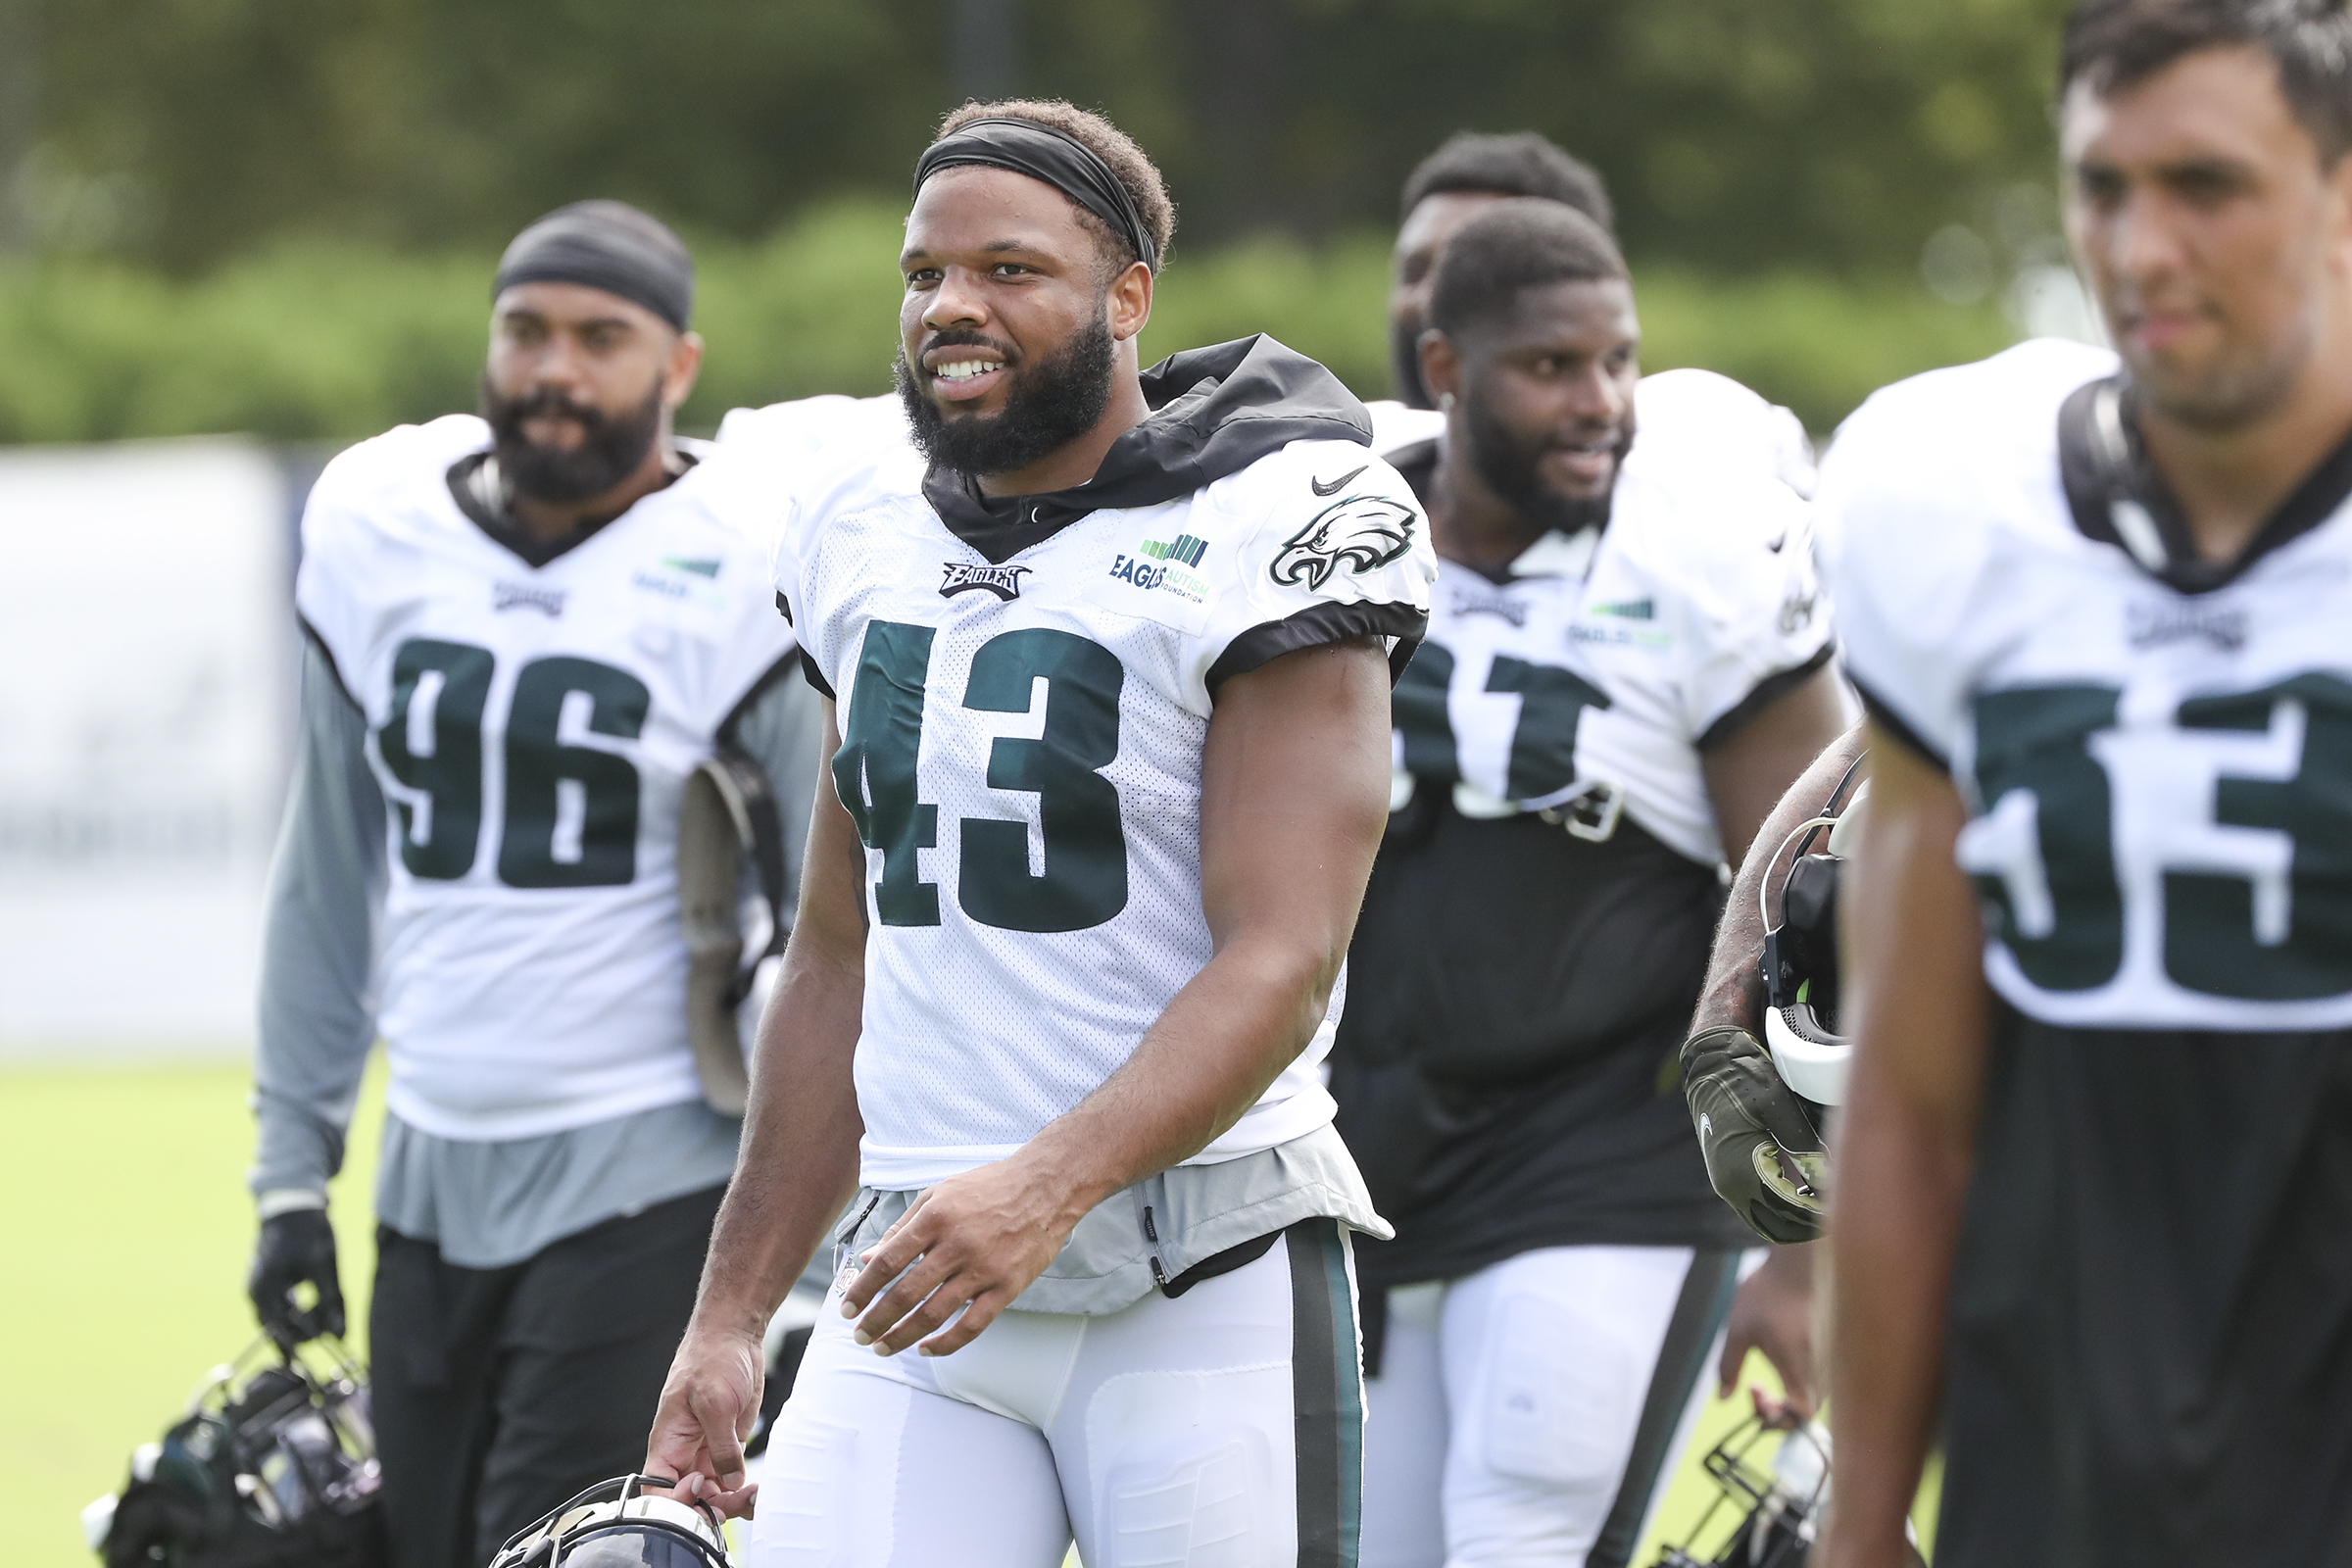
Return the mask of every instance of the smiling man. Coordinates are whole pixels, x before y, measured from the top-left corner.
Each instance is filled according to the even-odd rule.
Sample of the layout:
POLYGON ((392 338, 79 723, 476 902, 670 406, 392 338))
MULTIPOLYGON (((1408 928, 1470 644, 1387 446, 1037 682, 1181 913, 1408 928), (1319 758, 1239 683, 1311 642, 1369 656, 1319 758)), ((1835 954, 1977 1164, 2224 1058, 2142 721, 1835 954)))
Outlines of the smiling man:
POLYGON ((1872 706, 1872 808, 1844 886, 1846 1022, 1856 1036, 1833 1214, 1838 1321, 1831 1377, 1838 1469, 1836 1515, 1817 1563, 1892 1568, 1932 1428, 1946 1443, 1937 1568, 2132 1568, 2352 1561, 2352 21, 2340 0, 2093 0, 2072 15, 2062 46, 2060 137, 2069 235, 2121 354, 2043 342, 1882 391, 1854 416, 1824 470, 1827 553, 1854 676, 1872 706))
MULTIPOLYGON (((741 780, 764 770, 784 803, 771 868, 783 903, 814 770, 817 702, 790 672, 797 656, 750 527, 767 514, 790 427, 855 405, 769 412, 763 439, 722 454, 671 434, 701 360, 689 255, 665 225, 617 202, 587 202, 553 213, 514 239, 494 281, 480 417, 456 415, 363 441, 330 463, 307 502, 296 599, 306 636, 300 760, 270 884, 255 1079, 259 1149, 251 1179, 262 1222, 250 1288, 264 1326, 286 1345, 345 1327, 326 1200, 369 1048, 380 1033, 390 1058, 369 1345, 386 1519, 395 1568, 468 1568, 549 1506, 634 1464, 736 1152, 741 1101, 710 1102, 698 1061, 681 909, 680 827, 690 776, 716 761, 741 780)), ((727 1046, 733 1023, 720 1009, 701 1021, 727 1046)))
MULTIPOLYGON (((1640 331, 1633 289, 1614 242, 1592 220, 1554 200, 1490 200, 1454 232, 1434 274, 1420 370, 1446 413, 1434 435, 1390 454, 1426 505, 1442 564, 1429 636, 1396 692, 1393 808, 1350 957, 1355 990, 1332 1060, 1341 1125, 1396 1238, 1359 1252, 1375 1360, 1367 1452, 1366 1568, 1626 1563, 1679 1446, 1754 1240, 1712 1192, 1673 1073, 1722 903, 1718 865, 1740 858, 1764 814, 1844 722, 1797 495, 1748 456, 1644 465, 1637 416, 1640 331)), ((1758 1273, 1742 1297, 1799 1398, 1810 1372, 1799 1251, 1795 1284, 1758 1273)), ((1687 453, 1703 445, 1689 403, 1667 400, 1687 453)))
POLYGON ((1074 1535, 1084 1559, 1334 1567, 1355 1561, 1362 1419, 1348 1233, 1384 1229, 1337 1134, 1318 1069, 1341 1010, 1346 950, 1386 811, 1390 679, 1421 637, 1435 564, 1413 493, 1370 450, 1366 412, 1325 369, 1260 336, 1140 367, 1137 347, 1174 218, 1153 166, 1109 122, 1064 104, 1019 102, 959 109, 919 162, 904 255, 901 387, 922 456, 882 456, 799 498, 778 550, 777 584, 834 720, 831 786, 819 791, 802 915, 760 1041, 748 1142, 646 1459, 730 1508, 749 1502, 739 1440, 758 1397, 760 1327, 855 1193, 842 1275, 767 1450, 753 1563, 1055 1568, 1074 1535))

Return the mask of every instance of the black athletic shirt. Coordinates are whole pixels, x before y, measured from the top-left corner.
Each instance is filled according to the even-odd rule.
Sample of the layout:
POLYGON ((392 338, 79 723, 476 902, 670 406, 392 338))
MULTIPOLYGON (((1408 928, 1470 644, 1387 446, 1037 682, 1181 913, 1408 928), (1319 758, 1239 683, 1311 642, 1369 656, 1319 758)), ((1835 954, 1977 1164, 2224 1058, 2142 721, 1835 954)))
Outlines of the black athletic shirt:
MULTIPOLYGON (((1392 816, 1349 955, 1348 996, 1330 1064, 1340 1125, 1396 1240, 1357 1243, 1359 1275, 1372 1288, 1458 1276, 1538 1247, 1603 1244, 1739 1247, 1754 1239, 1710 1188, 1681 1092, 1676 1058, 1696 1000, 1723 896, 1716 867, 1669 846, 1623 809, 1604 838, 1573 836, 1562 822, 1494 802, 1468 816, 1454 803, 1476 736, 1460 726, 1487 692, 1520 693, 1507 752, 1510 793, 1534 801, 1548 786, 1592 778, 1595 709, 1613 723, 1647 722, 1693 649, 1670 603, 1620 592, 1619 539, 1593 546, 1589 576, 1559 569, 1568 543, 1552 535, 1544 575, 1478 578, 1445 564, 1426 643, 1396 698, 1412 799, 1392 816)), ((1742 693, 1765 700, 1819 665, 1827 644, 1769 597, 1761 607, 1765 646, 1796 650, 1742 693)), ((1696 754, 1762 706, 1729 694, 1708 735, 1680 740, 1690 797, 1699 801, 1696 754)), ((1435 448, 1392 458, 1425 498, 1435 448)), ((1608 531, 1641 523, 1620 514, 1608 531)))
POLYGON ((1939 1568, 2352 1563, 2352 1036, 2119 1032, 2056 1029, 2005 1009, 1992 1054, 1975 1170, 1954 1268, 1945 1381, 1947 1460, 1936 1557, 1939 1568))

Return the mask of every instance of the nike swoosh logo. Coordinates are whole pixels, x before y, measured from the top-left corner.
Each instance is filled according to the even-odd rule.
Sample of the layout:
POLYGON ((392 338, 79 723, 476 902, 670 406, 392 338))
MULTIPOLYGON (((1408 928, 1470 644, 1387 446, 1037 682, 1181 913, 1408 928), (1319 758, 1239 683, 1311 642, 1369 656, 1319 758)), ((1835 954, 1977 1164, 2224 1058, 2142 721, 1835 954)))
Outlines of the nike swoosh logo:
POLYGON ((1769 553, 1779 554, 1785 546, 1787 536, 1785 532, 1767 543, 1766 548, 1769 553))
POLYGON ((1341 477, 1328 483, 1320 481, 1310 480, 1310 488, 1317 497, 1330 497, 1366 470, 1368 465, 1359 467, 1341 477))

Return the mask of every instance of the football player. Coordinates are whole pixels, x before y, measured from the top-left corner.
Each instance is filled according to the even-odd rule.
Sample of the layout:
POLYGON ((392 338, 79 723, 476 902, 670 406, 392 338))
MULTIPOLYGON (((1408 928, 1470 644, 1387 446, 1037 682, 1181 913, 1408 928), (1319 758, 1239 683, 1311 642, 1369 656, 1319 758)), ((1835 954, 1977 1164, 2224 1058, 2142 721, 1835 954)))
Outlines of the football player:
MULTIPOLYGON (((1820 1194, 1763 1181, 1756 1155, 1818 1157, 1821 1142, 1794 1097, 1780 1082, 1762 1041, 1764 995, 1757 968, 1764 937, 1758 896, 1790 828, 1819 814, 1862 752, 1859 726, 1834 744, 1790 791, 1757 839, 1734 883, 1684 1057, 1684 1084, 1713 1185, 1759 1236, 1781 1244, 1808 1240, 1820 1233, 1820 1194)), ((1371 404, 1382 448, 1426 438, 1431 426, 1405 411, 1435 407, 1420 372, 1418 350, 1435 268, 1446 242, 1464 222, 1494 201, 1516 196, 1559 200, 1610 229, 1614 211, 1598 173, 1536 132, 1494 135, 1458 132, 1416 167, 1403 187, 1389 304, 1393 368, 1399 402, 1371 404)), ((1692 461, 1714 466, 1743 462, 1809 496, 1814 479, 1809 444, 1798 419, 1724 377, 1670 374, 1644 379, 1635 390, 1643 463, 1674 462, 1674 448, 1688 437, 1692 461)), ((1801 1294, 1806 1284, 1790 1259, 1757 1287, 1801 1294)), ((1755 1336, 1738 1331, 1726 1344, 1727 1384, 1755 1336)), ((1779 1415, 1802 1411, 1807 1399, 1801 1392, 1779 1415)), ((1803 1359, 1802 1346, 1779 1336, 1789 1356, 1803 1359)), ((1778 1316, 1791 1325, 1798 1315, 1791 1299, 1778 1316)), ((1737 1316, 1743 1328, 1757 1319, 1744 1311, 1737 1316)))
POLYGON ((1893 1566, 1932 1426, 1945 1444, 1937 1568, 2325 1562, 2352 1559, 2352 1284, 2344 1239, 2352 1220, 2352 18, 2340 0, 2090 0, 2073 10, 2061 43, 2059 134, 2067 229, 2118 352, 2042 341, 1881 391, 1847 422, 1823 476, 1825 551, 1853 674, 1872 710, 1871 808, 1844 893, 1846 1016, 1858 1037, 1847 1094, 1833 1223, 1838 1323, 1830 1382, 1839 1479, 1822 1563, 1893 1566))
MULTIPOLYGON (((1633 290, 1614 241, 1588 216, 1555 200, 1488 198, 1452 234, 1434 274, 1420 370, 1445 411, 1432 435, 1389 454, 1427 506, 1442 564, 1429 635, 1396 692, 1394 808, 1349 960, 1354 989, 1333 1060, 1341 1126, 1397 1237, 1359 1251, 1369 1329, 1380 1324, 1367 1452, 1366 1564, 1624 1563, 1676 1451, 1739 1287, 1747 1233, 1712 1193, 1674 1077, 1722 899, 1719 866, 1741 856, 1764 814, 1844 722, 1826 615, 1811 579, 1804 504, 1749 440, 1770 407, 1718 377, 1675 371, 1637 390, 1639 336, 1633 290), (1744 410, 1708 454, 1705 409, 1744 410), (1674 457, 1645 458, 1654 407, 1674 457)), ((1765 1342, 1801 1399, 1808 1372, 1805 1254, 1796 1252, 1744 1288, 1739 1351, 1765 1342)))
POLYGON ((308 500, 296 598, 306 637, 299 764, 270 886, 255 1084, 260 1148, 251 1179, 262 1223, 250 1287, 261 1319, 282 1343, 344 1329, 333 1236, 324 1211, 367 1054, 380 1032, 391 1064, 377 1201, 378 1258, 369 1322, 373 1408, 393 1561, 402 1568, 477 1564, 551 1503, 635 1463, 737 1148, 740 1120, 707 1104, 690 1032, 678 868, 680 806, 691 773, 720 751, 768 769, 786 806, 777 838, 798 854, 817 733, 818 705, 790 672, 798 658, 749 527, 771 509, 781 430, 721 455, 672 437, 672 418, 699 368, 690 257, 666 226, 622 204, 592 201, 555 212, 517 236, 497 270, 480 416, 452 416, 366 440, 330 463, 308 500))
POLYGON ((720 1214, 704 1287, 653 1432, 646 1464, 735 1509, 750 1501, 738 1438, 759 1395, 760 1326, 855 1192, 844 1272, 766 1452, 752 1562, 1054 1568, 1073 1535, 1087 1562, 1215 1560, 1242 1568, 1356 1560, 1362 1419, 1348 1233, 1386 1233, 1337 1134, 1318 1070, 1341 1007, 1346 948, 1386 813, 1391 682, 1424 630, 1434 561, 1414 495, 1371 451, 1364 408, 1325 369, 1262 336, 1187 353, 1141 371, 1137 347, 1174 218, 1152 164, 1108 122, 1061 103, 965 105, 918 161, 905 250, 900 384, 924 456, 882 455, 800 495, 778 546, 777 585, 829 707, 832 785, 818 794, 802 912, 760 1038, 744 1161, 720 1214))

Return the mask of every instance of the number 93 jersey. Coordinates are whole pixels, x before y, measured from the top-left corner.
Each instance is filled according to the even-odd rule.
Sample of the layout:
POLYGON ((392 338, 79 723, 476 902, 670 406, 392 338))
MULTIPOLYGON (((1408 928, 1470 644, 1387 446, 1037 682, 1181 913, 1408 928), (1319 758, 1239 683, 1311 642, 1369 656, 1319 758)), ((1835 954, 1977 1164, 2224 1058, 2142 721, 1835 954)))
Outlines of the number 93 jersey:
MULTIPOLYGON (((833 780, 867 848, 869 917, 863 1031, 856 1061, 866 1186, 909 1189, 1009 1154, 1108 1078, 1212 952, 1200 897, 1201 747, 1221 683, 1289 651, 1363 634, 1382 638, 1399 663, 1424 627, 1435 566, 1419 506, 1400 478, 1360 444, 1298 439, 1178 500, 1087 513, 1024 548, 983 553, 925 500, 921 460, 906 450, 805 492, 778 547, 776 585, 808 654, 808 671, 838 704, 833 780)), ((1346 990, 1342 980, 1320 1032, 1248 1113, 1193 1161, 1211 1162, 1273 1148, 1327 1124, 1334 1109, 1317 1072, 1346 990)))
POLYGON ((488 449, 487 427, 468 416, 390 431, 338 456, 318 480, 304 517, 297 608, 368 722, 368 759, 385 795, 390 842, 377 1020, 391 1058, 390 1109, 434 1137, 492 1141, 539 1136, 700 1096, 687 1035, 686 961, 675 881, 676 823, 685 776, 710 754, 722 721, 794 652, 744 519, 776 510, 762 461, 721 450, 561 553, 533 564, 467 514, 454 477, 488 449))
POLYGON ((2352 449, 2326 460, 2230 568, 2203 566, 2131 435, 2113 355, 2043 341, 1882 390, 1851 417, 1823 470, 1824 546, 1854 678, 1883 726, 1950 772, 1970 815, 1956 852, 1985 900, 1985 973, 1995 990, 2026 1016, 2062 1028, 2260 1031, 2339 1029, 2352 1024, 2352 449))

